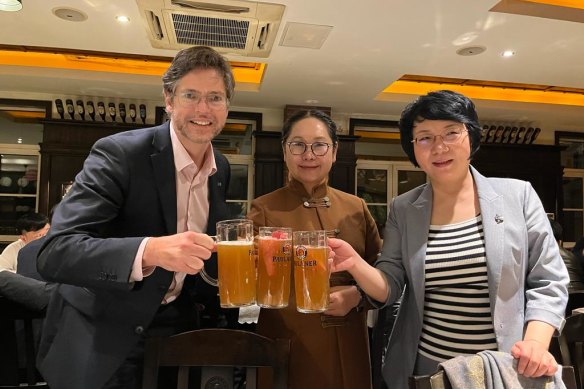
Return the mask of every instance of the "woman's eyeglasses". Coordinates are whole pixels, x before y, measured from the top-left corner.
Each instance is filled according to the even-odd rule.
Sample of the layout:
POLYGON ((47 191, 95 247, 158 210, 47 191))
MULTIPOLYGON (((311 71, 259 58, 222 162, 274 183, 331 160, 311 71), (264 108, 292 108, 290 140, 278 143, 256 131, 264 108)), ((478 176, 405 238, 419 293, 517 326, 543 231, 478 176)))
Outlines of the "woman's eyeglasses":
POLYGON ((325 156, 332 144, 324 142, 305 143, 303 142, 296 141, 292 142, 285 142, 289 149, 292 155, 300 155, 304 154, 309 146, 312 153, 316 156, 325 156))
POLYGON ((464 133, 468 131, 467 129, 463 128, 458 128, 454 129, 449 129, 445 131, 441 134, 435 135, 429 134, 425 134, 413 139, 411 142, 416 144, 420 147, 425 148, 431 147, 434 143, 437 137, 441 137, 443 144, 453 144, 458 142, 461 138, 464 133))

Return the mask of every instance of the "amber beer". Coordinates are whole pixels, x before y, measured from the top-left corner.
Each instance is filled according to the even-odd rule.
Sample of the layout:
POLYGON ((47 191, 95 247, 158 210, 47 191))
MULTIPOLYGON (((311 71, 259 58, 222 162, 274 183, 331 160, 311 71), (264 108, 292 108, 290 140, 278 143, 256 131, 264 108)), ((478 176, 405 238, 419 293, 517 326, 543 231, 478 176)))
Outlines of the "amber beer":
POLYGON ((253 222, 243 219, 237 219, 217 222, 217 234, 218 280, 218 284, 221 308, 232 308, 246 306, 255 304, 256 298, 256 272, 255 257, 253 253, 253 222))
POLYGON ((304 313, 324 312, 327 308, 329 297, 329 280, 328 247, 326 241, 326 231, 300 231, 294 233, 294 273, 296 302, 298 311, 304 313))
POLYGON ((291 263, 292 249, 292 232, 290 228, 274 227, 259 227, 258 252, 258 272, 257 295, 257 304, 262 307, 267 308, 282 308, 288 306, 290 291, 291 263))
POLYGON ((217 246, 218 262, 218 277, 220 301, 221 306, 225 308, 247 306, 255 303, 256 291, 256 270, 253 255, 253 243, 248 241, 243 240, 241 241, 227 241, 219 242, 217 246))

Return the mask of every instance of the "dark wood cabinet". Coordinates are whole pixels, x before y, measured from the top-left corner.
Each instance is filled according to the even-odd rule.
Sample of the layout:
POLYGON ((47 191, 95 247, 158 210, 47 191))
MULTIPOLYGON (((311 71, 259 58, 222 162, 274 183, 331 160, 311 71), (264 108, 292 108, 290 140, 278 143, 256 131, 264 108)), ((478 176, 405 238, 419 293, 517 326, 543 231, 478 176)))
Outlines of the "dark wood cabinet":
POLYGON ((493 177, 509 177, 529 181, 537 192, 547 213, 553 213, 562 223, 562 182, 563 168, 561 164, 561 146, 535 145, 509 145, 483 144, 473 159, 472 164, 482 175, 493 177))
POLYGON ((357 159, 355 151, 355 142, 360 138, 359 136, 339 135, 339 143, 336 160, 329 175, 329 184, 333 187, 347 193, 354 194, 356 193, 355 177, 356 177, 356 165, 357 159))
POLYGON ((281 141, 281 133, 272 131, 256 131, 252 134, 255 138, 255 147, 254 162, 255 166, 254 189, 254 198, 271 192, 284 186, 287 181, 284 176, 284 164, 281 141))
POLYGON ((44 126, 43 139, 40 147, 41 162, 39 196, 39 212, 47 214, 51 208, 61 200, 63 193, 63 186, 74 180, 75 176, 82 168, 84 162, 93 144, 100 138, 119 132, 142 127, 142 125, 137 125, 117 123, 90 122, 59 120, 47 120, 42 122, 44 126))

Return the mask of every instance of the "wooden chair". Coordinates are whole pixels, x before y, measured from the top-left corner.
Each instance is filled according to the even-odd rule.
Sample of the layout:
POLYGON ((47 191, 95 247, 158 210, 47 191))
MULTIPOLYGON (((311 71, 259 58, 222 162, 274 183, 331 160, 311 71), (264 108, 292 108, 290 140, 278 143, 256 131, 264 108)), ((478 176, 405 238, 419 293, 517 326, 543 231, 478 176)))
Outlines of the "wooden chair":
POLYGON ((569 296, 566 308, 565 316, 567 317, 572 315, 572 311, 577 308, 583 308, 584 306, 584 291, 571 291, 570 293, 569 291, 569 296))
POLYGON ((46 384, 36 383, 40 377, 35 365, 36 359, 34 331, 33 330, 33 320, 42 318, 46 315, 44 311, 33 311, 7 298, 0 296, 0 333, 0 367, 0 388, 20 387, 21 388, 46 387, 46 384), (22 320, 24 325, 24 355, 26 370, 26 385, 22 382, 18 365, 18 354, 23 351, 19 349, 17 342, 15 324, 17 320, 22 320))
POLYGON ((570 365, 574 367, 575 375, 578 389, 584 389, 584 314, 576 314, 566 318, 566 322, 561 334, 558 339, 560 351, 561 361, 562 365, 570 365))
POLYGON ((286 389, 288 385, 288 366, 290 347, 290 341, 286 339, 271 339, 251 332, 226 329, 202 329, 187 332, 164 338, 151 338, 146 340, 143 382, 143 389, 156 389, 158 376, 158 368, 162 366, 179 366, 177 389, 186 389, 188 385, 189 367, 194 366, 203 366, 203 374, 206 367, 218 366, 223 367, 248 367, 248 385, 252 380, 252 385, 246 388, 254 387, 255 381, 255 367, 271 367, 273 371, 273 389, 286 389))
POLYGON ((431 375, 413 376, 409 376, 409 389, 451 389, 451 386, 446 375, 444 371, 441 370, 431 375))
MULTIPOLYGON (((436 373, 431 375, 415 376, 409 377, 409 389, 450 389, 452 388, 444 371, 441 370, 436 373)), ((573 366, 562 366, 562 379, 567 389, 576 389, 577 387, 573 366)))

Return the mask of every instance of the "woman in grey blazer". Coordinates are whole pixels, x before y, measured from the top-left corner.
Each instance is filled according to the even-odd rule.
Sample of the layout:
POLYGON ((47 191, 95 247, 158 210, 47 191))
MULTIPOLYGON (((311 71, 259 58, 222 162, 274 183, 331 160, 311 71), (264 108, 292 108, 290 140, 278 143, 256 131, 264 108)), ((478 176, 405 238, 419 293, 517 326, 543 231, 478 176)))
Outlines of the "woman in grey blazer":
POLYGON ((401 307, 390 339, 383 370, 384 377, 390 388, 406 388, 408 377, 414 374, 429 374, 435 371, 439 363, 459 355, 469 355, 484 350, 509 351, 517 361, 517 371, 527 377, 553 375, 559 367, 548 349, 552 335, 563 327, 567 293, 568 275, 541 201, 528 182, 510 179, 483 177, 470 164, 470 160, 479 147, 481 127, 472 101, 456 92, 437 91, 421 97, 406 107, 400 119, 401 144, 413 164, 422 168, 429 178, 430 182, 395 198, 390 209, 381 256, 374 266, 369 266, 344 240, 330 239, 329 244, 333 252, 333 271, 348 270, 372 301, 381 307, 394 303, 403 292, 401 307))

